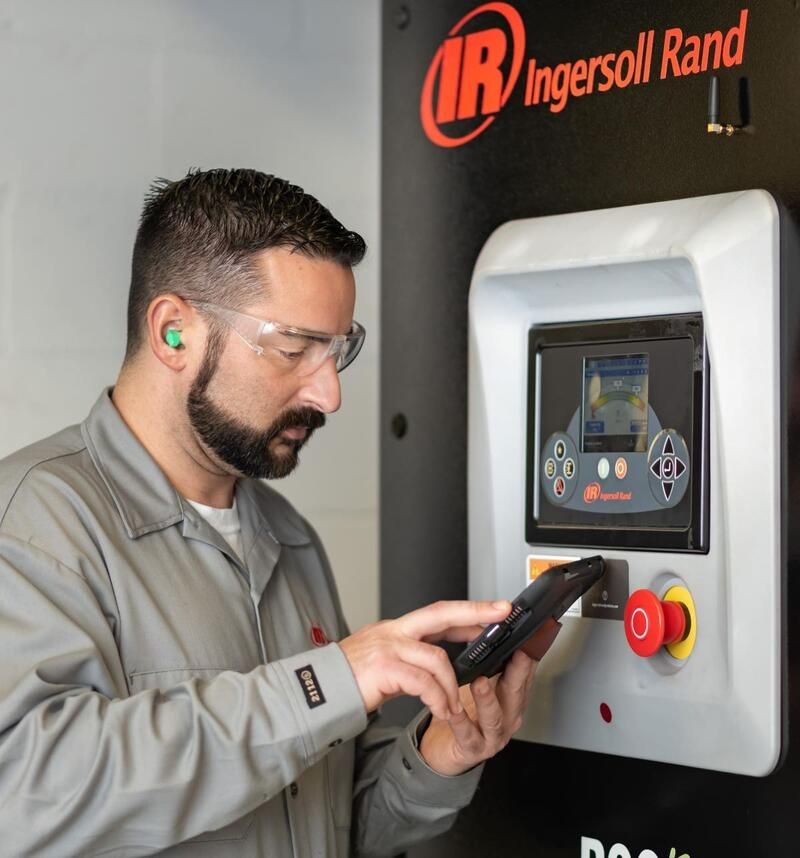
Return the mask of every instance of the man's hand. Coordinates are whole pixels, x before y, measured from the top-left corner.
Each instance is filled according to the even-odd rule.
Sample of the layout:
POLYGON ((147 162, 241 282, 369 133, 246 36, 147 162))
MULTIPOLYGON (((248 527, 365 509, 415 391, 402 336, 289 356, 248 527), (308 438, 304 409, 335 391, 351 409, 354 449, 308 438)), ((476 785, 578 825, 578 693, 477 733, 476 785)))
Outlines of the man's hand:
POLYGON ((445 720, 435 715, 420 741, 420 753, 430 767, 441 774, 453 776, 460 774, 498 753, 520 728, 528 694, 538 663, 554 640, 562 626, 552 620, 536 632, 524 646, 516 651, 501 675, 492 678, 480 677, 469 686, 461 688, 461 698, 466 710, 445 720))
POLYGON ((340 645, 352 669, 368 713, 389 699, 404 694, 419 697, 437 718, 445 722, 452 717, 463 717, 463 710, 453 669, 446 652, 431 642, 440 640, 467 642, 481 633, 482 625, 503 620, 511 610, 511 602, 441 601, 409 613, 398 618, 369 625, 341 641, 340 645))

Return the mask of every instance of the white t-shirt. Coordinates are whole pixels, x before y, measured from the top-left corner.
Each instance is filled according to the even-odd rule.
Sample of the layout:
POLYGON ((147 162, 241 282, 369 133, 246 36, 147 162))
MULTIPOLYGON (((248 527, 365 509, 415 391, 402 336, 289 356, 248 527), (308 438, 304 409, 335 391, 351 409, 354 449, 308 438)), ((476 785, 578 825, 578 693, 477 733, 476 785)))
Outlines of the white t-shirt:
POLYGON ((231 508, 216 508, 189 500, 189 502, 197 511, 226 541, 238 557, 243 560, 240 520, 235 497, 231 508))

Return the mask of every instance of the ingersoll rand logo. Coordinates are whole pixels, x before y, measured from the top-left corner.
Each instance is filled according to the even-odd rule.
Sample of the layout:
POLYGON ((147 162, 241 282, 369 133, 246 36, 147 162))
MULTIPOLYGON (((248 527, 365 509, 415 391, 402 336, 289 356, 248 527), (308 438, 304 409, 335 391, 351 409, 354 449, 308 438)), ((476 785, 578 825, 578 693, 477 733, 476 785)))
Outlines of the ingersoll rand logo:
POLYGON ((603 491, 601 485, 596 482, 591 482, 584 488, 583 497, 585 504, 591 504, 599 501, 603 503, 631 501, 633 496, 633 492, 627 492, 619 490, 607 492, 603 491))
POLYGON ((520 74, 525 53, 525 27, 518 11, 506 2, 489 2, 475 9, 457 22, 437 51, 425 77, 421 101, 421 118, 424 130, 431 141, 442 147, 459 146, 477 137, 494 121, 498 112, 507 102, 520 74), (485 19, 488 27, 462 35, 462 30, 476 18, 485 19), (474 127, 451 133, 446 127, 457 122, 461 126, 471 123, 474 127), (503 67, 510 51, 510 69, 504 72, 503 67), (505 26, 489 26, 495 21, 505 26))
POLYGON ((436 50, 424 78, 420 102, 420 119, 428 140, 441 147, 457 147, 472 141, 493 123, 517 90, 521 108, 545 106, 553 113, 561 113, 573 99, 649 83, 653 80, 677 78, 740 65, 743 61, 749 9, 741 9, 736 23, 700 34, 687 33, 680 27, 670 27, 659 33, 653 29, 633 30, 608 52, 568 58, 554 65, 541 64, 534 55, 525 60, 526 26, 518 10, 508 2, 486 2, 464 15, 450 30, 436 50))
POLYGON ((601 488, 600 484, 596 482, 592 482, 585 487, 583 494, 584 502, 588 504, 595 502, 601 497, 601 488))

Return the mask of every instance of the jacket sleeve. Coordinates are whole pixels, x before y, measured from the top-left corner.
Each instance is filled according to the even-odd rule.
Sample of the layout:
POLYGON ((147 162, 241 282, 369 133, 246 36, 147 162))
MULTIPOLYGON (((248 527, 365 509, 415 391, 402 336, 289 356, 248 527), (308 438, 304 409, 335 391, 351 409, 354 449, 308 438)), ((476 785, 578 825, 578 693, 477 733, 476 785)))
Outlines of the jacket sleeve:
POLYGON ((303 770, 319 761, 333 744, 353 738, 364 730, 367 721, 361 696, 344 655, 335 644, 261 666, 246 674, 224 672, 209 680, 192 679, 165 692, 149 690, 130 695, 113 634, 91 588, 81 576, 36 547, 10 536, 0 536, 0 826, 3 854, 44 858, 112 852, 129 856, 151 854, 196 835, 232 823, 288 786, 303 770), (336 698, 310 708, 298 671, 311 664, 321 687, 338 687, 336 698))
POLYGON ((403 730, 381 726, 379 718, 375 718, 358 740, 354 792, 354 817, 353 850, 355 855, 365 858, 396 855, 415 843, 432 838, 447 831, 453 824, 459 810, 470 803, 483 771, 482 765, 456 777, 443 776, 431 769, 419 754, 416 734, 431 715, 426 708, 403 730))
MULTIPOLYGON (((353 854, 362 858, 396 855, 412 844, 432 838, 448 830, 453 824, 459 810, 470 803, 483 771, 483 764, 457 777, 442 776, 429 767, 418 752, 417 731, 423 729, 430 714, 426 707, 406 729, 384 726, 378 713, 372 713, 366 730, 357 738, 353 797, 352 836, 353 854)), ((328 560, 320 539, 309 523, 305 522, 324 567, 339 619, 341 637, 349 634, 328 560)))

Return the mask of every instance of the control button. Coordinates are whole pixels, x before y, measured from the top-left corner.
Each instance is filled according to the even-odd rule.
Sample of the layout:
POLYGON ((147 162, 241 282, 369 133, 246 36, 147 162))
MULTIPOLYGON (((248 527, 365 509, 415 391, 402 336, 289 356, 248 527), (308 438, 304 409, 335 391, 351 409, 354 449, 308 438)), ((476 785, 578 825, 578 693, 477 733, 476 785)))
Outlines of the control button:
POLYGON ((632 634, 638 642, 647 638, 650 627, 650 623, 648 615, 642 607, 636 607, 631 614, 630 629, 632 634))
POLYGON ((658 652, 661 647, 683 639, 687 632, 687 613, 681 603, 676 601, 661 601, 654 592, 641 588, 631 595, 625 607, 624 616, 624 627, 627 640, 632 650, 641 657, 649 657, 658 652))
POLYGON ((498 624, 485 636, 484 640, 491 643, 492 646, 496 646, 510 636, 514 628, 504 623, 502 624, 498 624))
POLYGON ((664 507, 674 507, 681 502, 689 487, 690 481, 691 463, 688 448, 685 441, 678 431, 670 428, 660 430, 653 440, 649 449, 647 478, 650 490, 658 505, 664 507))
POLYGON ((561 506, 568 504, 577 487, 577 483, 580 472, 580 465, 577 446, 571 436, 565 432, 559 430, 548 437, 541 449, 538 475, 543 494, 549 503, 561 506))
POLYGON ((615 474, 618 479, 622 480, 626 477, 628 468, 626 459, 622 457, 618 457, 615 463, 615 474))
POLYGON ((607 478, 610 472, 610 464, 608 458, 602 457, 598 462, 597 467, 597 471, 599 478, 603 480, 607 478))

